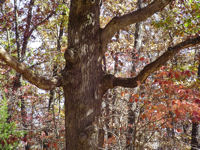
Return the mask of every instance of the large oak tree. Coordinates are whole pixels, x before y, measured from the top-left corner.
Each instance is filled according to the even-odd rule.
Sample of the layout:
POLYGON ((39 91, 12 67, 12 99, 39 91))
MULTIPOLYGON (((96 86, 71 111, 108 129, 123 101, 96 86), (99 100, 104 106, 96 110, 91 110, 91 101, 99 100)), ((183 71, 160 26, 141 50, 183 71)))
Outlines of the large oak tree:
POLYGON ((119 86, 133 88, 137 86, 138 82, 144 83, 148 76, 152 73, 157 70, 182 49, 194 46, 200 44, 200 37, 198 36, 188 39, 169 48, 159 57, 154 61, 145 66, 141 72, 136 76, 132 78, 119 78, 109 74, 106 74, 102 69, 102 59, 107 49, 107 45, 115 34, 118 31, 129 25, 143 21, 160 11, 174 0, 155 0, 145 7, 121 16, 114 17, 104 28, 100 28, 99 19, 100 21, 100 14, 101 0, 71 0, 70 9, 68 29, 68 42, 67 49, 64 56, 65 56, 66 64, 61 76, 57 76, 51 79, 36 75, 24 64, 19 62, 14 58, 1 46, 0 49, 0 59, 19 73, 27 80, 41 89, 47 90, 51 90, 57 87, 63 87, 65 98, 65 117, 66 139, 66 150, 83 150, 98 149, 99 146, 102 146, 103 140, 103 133, 99 131, 96 125, 98 121, 97 119, 101 112, 102 97, 107 90, 114 87, 119 86))

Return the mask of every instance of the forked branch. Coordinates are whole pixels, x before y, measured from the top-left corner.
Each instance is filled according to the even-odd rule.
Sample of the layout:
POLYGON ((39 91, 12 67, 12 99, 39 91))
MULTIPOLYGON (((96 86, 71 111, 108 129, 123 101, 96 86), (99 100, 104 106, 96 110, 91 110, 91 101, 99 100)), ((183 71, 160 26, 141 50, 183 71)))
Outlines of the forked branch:
POLYGON ((118 78, 114 76, 109 74, 104 77, 107 80, 102 80, 104 81, 103 85, 107 85, 105 86, 108 88, 103 90, 105 91, 110 88, 112 88, 116 86, 120 86, 124 87, 131 88, 137 87, 138 83, 138 82, 143 83, 144 83, 148 76, 152 73, 159 69, 162 66, 169 60, 173 58, 175 54, 177 54, 180 50, 198 45, 200 45, 200 36, 198 36, 198 37, 190 39, 188 39, 172 47, 169 47, 166 52, 165 52, 159 57, 154 61, 144 67, 143 69, 136 77, 132 78, 118 78))
POLYGON ((103 46, 104 48, 109 42, 116 32, 131 24, 137 23, 145 20, 157 12, 161 11, 161 10, 171 2, 174 0, 154 0, 152 3, 145 7, 141 9, 137 10, 125 15, 118 17, 117 16, 112 19, 106 26, 103 30, 102 28, 101 38, 103 46))
POLYGON ((48 90, 54 89, 55 88, 61 86, 61 78, 57 77, 50 79, 48 79, 44 77, 34 74, 24 63, 19 63, 14 57, 10 56, 2 46, 0 46, 0 59, 4 61, 7 65, 14 69, 19 73, 28 81, 36 86, 41 89, 48 90))

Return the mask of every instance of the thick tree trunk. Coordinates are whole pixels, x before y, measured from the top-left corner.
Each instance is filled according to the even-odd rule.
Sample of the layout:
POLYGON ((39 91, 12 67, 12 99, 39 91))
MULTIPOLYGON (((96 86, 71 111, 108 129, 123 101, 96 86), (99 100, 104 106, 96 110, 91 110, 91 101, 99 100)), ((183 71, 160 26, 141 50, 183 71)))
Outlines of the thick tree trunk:
POLYGON ((64 84, 63 86, 65 97, 65 112, 66 120, 65 124, 66 128, 66 150, 83 150, 98 149, 98 137, 96 133, 95 125, 97 122, 96 117, 100 114, 102 93, 100 89, 100 83, 102 79, 103 75, 102 68, 102 58, 100 52, 100 43, 99 12, 99 4, 98 0, 95 1, 91 0, 78 0, 74 1, 72 0, 71 3, 70 10, 68 34, 68 47, 65 53, 66 66, 63 72, 63 80, 64 84))

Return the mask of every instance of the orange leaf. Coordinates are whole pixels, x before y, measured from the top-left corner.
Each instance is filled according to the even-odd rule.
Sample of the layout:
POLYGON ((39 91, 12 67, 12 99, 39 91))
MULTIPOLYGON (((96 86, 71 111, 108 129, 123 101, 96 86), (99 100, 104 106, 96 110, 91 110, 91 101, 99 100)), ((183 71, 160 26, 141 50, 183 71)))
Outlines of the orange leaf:
POLYGON ((131 95, 136 98, 139 98, 139 96, 140 95, 136 94, 131 95))

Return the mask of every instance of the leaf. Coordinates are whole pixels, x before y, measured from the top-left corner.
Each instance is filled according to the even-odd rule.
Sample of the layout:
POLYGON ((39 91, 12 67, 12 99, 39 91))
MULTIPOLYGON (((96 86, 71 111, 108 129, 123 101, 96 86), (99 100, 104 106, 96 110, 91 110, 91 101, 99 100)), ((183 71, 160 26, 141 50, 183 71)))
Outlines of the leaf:
POLYGON ((178 109, 175 109, 175 111, 176 117, 180 117, 180 113, 178 109))
POLYGON ((131 97, 129 100, 130 104, 131 103, 133 102, 133 98, 131 97))
POLYGON ((143 61, 146 59, 144 57, 139 57, 141 58, 138 60, 143 61))
POLYGON ((191 23, 191 19, 188 19, 184 24, 185 27, 188 27, 191 23))
POLYGON ((178 128, 177 131, 178 132, 182 132, 182 129, 178 128))
POLYGON ((195 99, 195 103, 200 104, 200 99, 195 99))
POLYGON ((138 98, 139 98, 139 94, 132 94, 133 97, 138 98))
POLYGON ((179 72, 175 72, 174 75, 176 79, 179 79, 180 77, 180 73, 179 72))
POLYGON ((189 0, 189 4, 191 4, 193 1, 194 0, 189 0))

